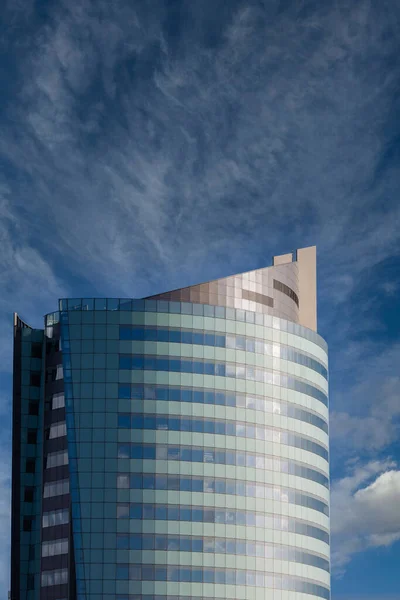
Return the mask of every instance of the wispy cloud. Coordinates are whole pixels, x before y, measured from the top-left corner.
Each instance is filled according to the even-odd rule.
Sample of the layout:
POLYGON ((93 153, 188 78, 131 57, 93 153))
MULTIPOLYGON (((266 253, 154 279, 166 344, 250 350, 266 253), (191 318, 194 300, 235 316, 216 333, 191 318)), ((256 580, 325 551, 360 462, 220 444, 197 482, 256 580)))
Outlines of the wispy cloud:
MULTIPOLYGON (((348 455, 383 451, 396 431, 398 381, 392 377, 397 349, 383 350, 379 339, 361 337, 374 317, 365 318, 371 296, 365 292, 353 297, 372 269, 398 252, 400 239, 399 170, 392 148, 399 134, 396 107, 400 77, 399 40, 400 12, 392 0, 320 1, 232 0, 228 3, 184 2, 172 9, 166 2, 86 0, 71 2, 60 0, 38 13, 32 4, 10 2, 4 17, 13 25, 3 28, 2 47, 9 52, 2 103, 4 117, 0 145, 4 185, 0 211, 2 310, 0 357, 4 369, 10 369, 11 343, 10 313, 14 308, 37 324, 42 313, 54 309, 57 296, 94 294, 140 296, 269 264, 270 256, 316 242, 319 254, 320 327, 329 340, 334 358, 331 370, 334 444, 348 455), (374 408, 382 400, 381 389, 385 389, 384 415, 374 408)), ((386 295, 394 291, 391 278, 381 291, 386 295)))

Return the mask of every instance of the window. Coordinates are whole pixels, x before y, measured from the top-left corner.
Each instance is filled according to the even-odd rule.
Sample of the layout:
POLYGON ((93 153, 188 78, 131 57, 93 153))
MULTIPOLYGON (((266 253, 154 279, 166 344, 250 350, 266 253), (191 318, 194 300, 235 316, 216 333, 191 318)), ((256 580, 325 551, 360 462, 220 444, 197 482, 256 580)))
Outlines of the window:
POLYGON ((49 435, 49 439, 52 439, 64 436, 66 435, 66 423, 64 422, 56 422, 58 423, 54 423, 50 426, 49 435))
POLYGON ((47 457, 46 468, 50 468, 55 467, 66 465, 68 464, 68 452, 65 450, 62 451, 54 452, 48 454, 47 457))
POLYGON ((35 578, 33 574, 28 574, 27 577, 27 590, 30 591, 34 590, 35 588, 35 578))
POLYGON ((33 528, 34 518, 32 517, 24 517, 23 522, 23 531, 26 532, 31 532, 33 528))
POLYGON ((58 570, 46 571, 42 571, 41 586, 44 587, 52 586, 56 585, 60 585, 68 582, 68 569, 56 569, 58 570))
POLYGON ((35 401, 31 401, 29 402, 28 411, 29 415, 36 416, 39 414, 39 402, 35 401))
POLYGON ((42 356, 42 344, 40 343, 33 343, 31 346, 31 357, 34 358, 41 358, 42 356))
POLYGON ((61 408, 65 406, 65 402, 64 393, 57 393, 52 396, 52 410, 55 410, 61 408))
POLYGON ((46 557, 64 554, 68 554, 68 538, 59 539, 45 542, 42 543, 42 557, 46 557))
POLYGON ((69 513, 68 509, 62 509, 60 510, 51 511, 43 513, 42 524, 43 528, 67 524, 69 523, 69 513))
POLYGON ((63 495, 69 493, 69 479, 59 481, 55 482, 49 482, 44 484, 43 498, 46 498, 63 495))
POLYGON ((28 429, 27 436, 27 443, 35 445, 37 441, 37 430, 33 429, 28 429))
POLYGON ((31 503, 33 502, 34 494, 34 488, 32 487, 26 487, 24 491, 24 502, 31 503))
POLYGON ((40 387, 41 379, 41 373, 39 372, 31 372, 30 375, 30 385, 34 387, 40 387))
POLYGON ((25 469, 26 473, 35 473, 35 459, 29 458, 31 459, 26 459, 26 467, 25 469))

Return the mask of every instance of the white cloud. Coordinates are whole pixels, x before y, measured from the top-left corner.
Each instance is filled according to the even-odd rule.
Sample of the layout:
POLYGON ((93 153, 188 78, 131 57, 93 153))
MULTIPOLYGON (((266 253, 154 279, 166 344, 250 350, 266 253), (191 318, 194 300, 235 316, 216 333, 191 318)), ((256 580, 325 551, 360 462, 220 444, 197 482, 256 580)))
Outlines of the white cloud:
POLYGON ((373 461, 362 466, 356 465, 351 469, 351 474, 335 482, 332 487, 331 496, 332 565, 334 570, 334 574, 341 575, 354 554, 375 547, 389 546, 400 539, 400 512, 397 507, 400 495, 400 472, 397 468, 396 463, 388 459, 383 461, 373 461))

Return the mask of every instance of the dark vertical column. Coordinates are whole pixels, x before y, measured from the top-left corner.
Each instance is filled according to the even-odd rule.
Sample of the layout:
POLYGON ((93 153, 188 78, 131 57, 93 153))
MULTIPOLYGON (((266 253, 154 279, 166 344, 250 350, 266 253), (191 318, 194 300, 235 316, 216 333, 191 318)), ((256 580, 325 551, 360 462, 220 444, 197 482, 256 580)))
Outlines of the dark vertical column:
POLYGON ((12 429, 12 506, 11 529, 11 600, 20 600, 20 517, 21 511, 20 506, 21 502, 20 493, 20 474, 21 452, 21 330, 22 324, 16 313, 14 315, 14 336, 13 359, 13 406, 12 429))

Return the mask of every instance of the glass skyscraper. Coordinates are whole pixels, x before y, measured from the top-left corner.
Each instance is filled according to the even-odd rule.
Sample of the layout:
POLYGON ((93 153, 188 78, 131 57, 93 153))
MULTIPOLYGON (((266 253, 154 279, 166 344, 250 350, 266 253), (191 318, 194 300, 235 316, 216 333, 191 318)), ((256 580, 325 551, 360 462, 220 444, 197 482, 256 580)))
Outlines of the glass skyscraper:
POLYGON ((317 334, 316 303, 316 250, 312 247, 274 258, 270 267, 142 299, 61 299, 57 312, 46 315, 43 329, 32 329, 15 314, 14 320, 13 444, 11 600, 208 600, 212 599, 275 600, 330 599, 328 416, 328 367, 326 342, 317 334))

